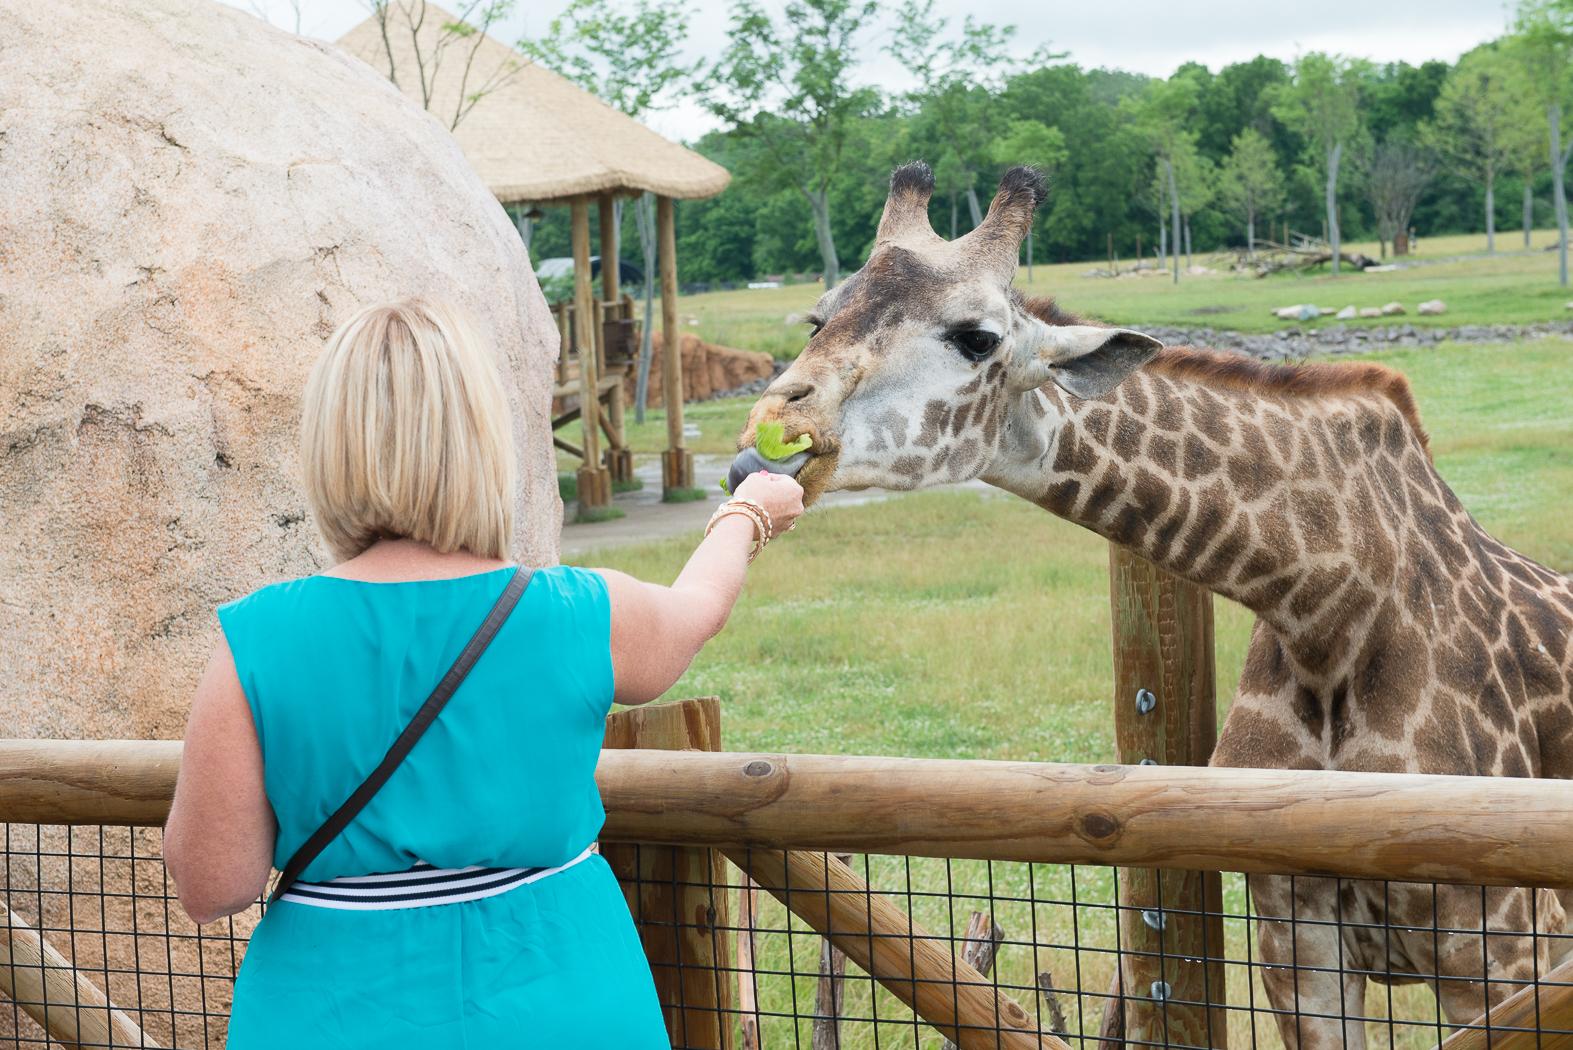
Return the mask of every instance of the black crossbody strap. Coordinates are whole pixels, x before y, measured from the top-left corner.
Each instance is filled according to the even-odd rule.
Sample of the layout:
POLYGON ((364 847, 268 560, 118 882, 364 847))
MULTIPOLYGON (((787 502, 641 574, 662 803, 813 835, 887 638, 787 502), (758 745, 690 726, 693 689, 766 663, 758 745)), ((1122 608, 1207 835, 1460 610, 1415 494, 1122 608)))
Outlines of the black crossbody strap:
POLYGON ((287 862, 268 901, 274 902, 297 881, 304 870, 353 820, 385 784, 438 716, 497 634, 525 591, 532 577, 532 569, 521 566, 516 571, 483 622, 439 683, 372 772, 338 809, 312 834, 287 862))

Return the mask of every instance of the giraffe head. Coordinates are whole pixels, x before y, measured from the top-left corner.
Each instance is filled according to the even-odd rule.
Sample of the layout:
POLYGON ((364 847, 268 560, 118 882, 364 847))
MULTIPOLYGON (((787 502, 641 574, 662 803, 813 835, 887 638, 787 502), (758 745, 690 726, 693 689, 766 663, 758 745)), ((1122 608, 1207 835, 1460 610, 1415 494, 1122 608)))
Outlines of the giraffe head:
POLYGON ((948 242, 931 230, 926 211, 935 182, 927 164, 913 163, 895 170, 871 255, 862 268, 823 296, 809 317, 813 335, 796 361, 771 385, 753 409, 741 442, 751 444, 757 423, 778 419, 789 437, 811 435, 813 456, 798 476, 810 501, 826 490, 876 487, 907 489, 973 478, 984 472, 1002 442, 1010 406, 1049 382, 1082 399, 1102 396, 1159 350, 1159 341, 1132 331, 1080 325, 1050 325, 1029 313, 1013 284, 1021 241, 1046 190, 1043 177, 1028 167, 1006 172, 983 223, 963 237, 948 242))

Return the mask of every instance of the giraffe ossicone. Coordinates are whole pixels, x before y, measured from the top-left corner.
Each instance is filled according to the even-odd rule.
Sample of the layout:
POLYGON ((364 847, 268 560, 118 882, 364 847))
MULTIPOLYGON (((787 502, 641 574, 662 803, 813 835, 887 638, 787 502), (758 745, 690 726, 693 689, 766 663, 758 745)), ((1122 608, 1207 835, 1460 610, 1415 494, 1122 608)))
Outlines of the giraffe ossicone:
MULTIPOLYGON (((1030 168, 1008 171, 982 225, 952 242, 935 235, 926 215, 934 180, 924 165, 896 170, 873 250, 864 266, 819 300, 806 348, 754 406, 744 440, 765 420, 812 439, 812 456, 799 475, 810 501, 826 490, 875 486, 901 490, 980 477, 1250 608, 1257 616, 1239 686, 1213 758, 1214 765, 1573 778, 1573 584, 1485 533, 1435 470, 1412 393, 1402 374, 1368 362, 1276 367, 1233 354, 1157 344, 1138 332, 1085 324, 1046 300, 1027 300, 1013 286, 1020 243, 1045 190, 1030 168)), ((1573 938, 1560 940, 1573 892, 1252 877, 1267 989, 1289 1047, 1361 1047, 1366 977, 1397 983, 1431 979, 1449 1021, 1467 1022, 1573 952, 1573 938)))

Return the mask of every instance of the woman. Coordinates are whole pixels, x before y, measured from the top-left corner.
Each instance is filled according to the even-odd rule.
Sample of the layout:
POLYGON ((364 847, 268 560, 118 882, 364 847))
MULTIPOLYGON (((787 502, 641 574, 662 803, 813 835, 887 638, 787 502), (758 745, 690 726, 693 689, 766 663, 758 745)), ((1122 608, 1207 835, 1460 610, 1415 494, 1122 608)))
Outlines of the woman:
MULTIPOLYGON (((592 847, 604 817, 593 777, 605 716, 612 702, 642 704, 668 689, 727 620, 753 554, 802 513, 801 489, 789 478, 755 474, 720 511, 673 586, 653 586, 616 572, 556 567, 534 571, 513 610, 430 729, 349 825, 332 839, 255 929, 237 982, 228 1046, 250 1048, 668 1046, 651 977, 619 886, 592 847)), ((493 359, 450 311, 434 303, 408 302, 365 309, 338 329, 310 377, 303 402, 302 461, 310 507, 338 565, 319 575, 272 585, 219 609, 222 637, 194 697, 179 780, 164 840, 166 863, 190 917, 204 923, 250 906, 267 881, 357 788, 431 693, 511 580, 515 463, 508 410, 493 359)))

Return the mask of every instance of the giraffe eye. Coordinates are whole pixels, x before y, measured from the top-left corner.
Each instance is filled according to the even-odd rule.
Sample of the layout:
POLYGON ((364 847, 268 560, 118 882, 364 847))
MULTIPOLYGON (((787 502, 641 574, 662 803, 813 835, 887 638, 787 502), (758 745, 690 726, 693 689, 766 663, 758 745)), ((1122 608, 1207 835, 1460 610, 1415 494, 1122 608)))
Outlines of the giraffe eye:
POLYGON ((983 360, 996 349, 1001 340, 1000 336, 988 330, 972 328, 973 329, 958 329, 951 332, 948 337, 965 358, 975 362, 983 360))

